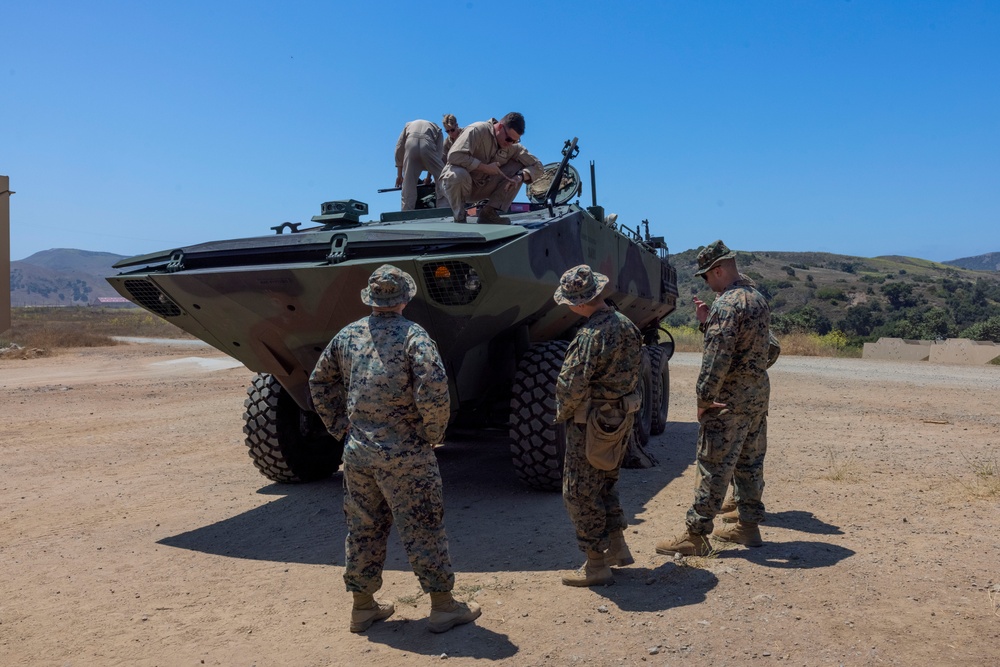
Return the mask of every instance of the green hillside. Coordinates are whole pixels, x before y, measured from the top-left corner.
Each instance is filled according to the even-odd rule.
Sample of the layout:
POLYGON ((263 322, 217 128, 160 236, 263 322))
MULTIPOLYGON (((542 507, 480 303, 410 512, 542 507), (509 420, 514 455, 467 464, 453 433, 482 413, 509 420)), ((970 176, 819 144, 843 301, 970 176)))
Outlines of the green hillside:
MULTIPOLYGON (((827 253, 754 251, 737 253, 740 270, 752 278, 771 303, 773 328, 780 333, 803 331, 824 334, 836 329, 847 335, 853 345, 882 336, 921 339, 956 337, 1000 341, 1000 272, 970 270, 926 260, 897 256, 865 258, 827 253)), ((697 248, 670 257, 677 270, 680 296, 678 310, 666 319, 669 326, 696 325, 691 297, 696 296, 710 303, 714 296, 702 279, 695 277, 697 248)))

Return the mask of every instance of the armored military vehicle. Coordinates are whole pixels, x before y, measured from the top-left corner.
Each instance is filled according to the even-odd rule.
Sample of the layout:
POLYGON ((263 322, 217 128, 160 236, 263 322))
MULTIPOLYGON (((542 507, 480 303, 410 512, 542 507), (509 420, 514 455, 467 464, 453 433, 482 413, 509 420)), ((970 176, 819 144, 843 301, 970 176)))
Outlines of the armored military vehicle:
POLYGON ((449 374, 453 428, 509 428, 513 464, 520 479, 533 488, 556 489, 560 487, 565 439, 564 426, 552 424, 555 409, 553 389, 566 349, 581 320, 551 297, 564 270, 584 262, 611 278, 604 295, 642 330, 645 343, 641 383, 645 399, 636 424, 641 439, 665 429, 669 388, 668 364, 673 345, 660 343, 659 325, 677 302, 676 276, 662 238, 616 224, 595 201, 587 209, 569 201, 583 192, 579 174, 568 162, 578 151, 575 138, 564 145, 562 161, 545 166, 548 186, 536 184, 527 203, 512 206, 510 225, 477 224, 473 205, 467 223, 454 223, 450 209, 435 208, 382 214, 379 220, 362 221, 368 205, 356 200, 325 202, 307 229, 300 223, 281 223, 270 235, 202 243, 124 259, 113 267, 121 272, 107 279, 122 296, 226 353, 256 372, 245 401, 244 430, 250 457, 264 476, 278 482, 310 481, 330 476, 341 464, 342 444, 327 433, 311 404, 307 379, 326 344, 343 326, 371 312, 358 297, 373 269, 388 262, 409 272, 418 284, 418 294, 407 307, 406 316, 422 325, 436 341, 449 374))

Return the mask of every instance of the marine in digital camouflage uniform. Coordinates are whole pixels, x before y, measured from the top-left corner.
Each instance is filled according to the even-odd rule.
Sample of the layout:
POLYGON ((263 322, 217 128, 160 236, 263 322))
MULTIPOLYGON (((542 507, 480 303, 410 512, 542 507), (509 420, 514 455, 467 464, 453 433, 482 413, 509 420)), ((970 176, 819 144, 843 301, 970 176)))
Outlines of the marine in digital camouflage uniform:
MULTIPOLYGON (((738 504, 735 498, 735 493, 734 484, 732 481, 729 487, 718 517, 723 521, 729 523, 735 522, 739 520, 738 504)), ((775 364, 780 356, 781 351, 780 342, 771 330, 769 333, 768 357, 766 365, 768 369, 775 364)), ((740 272, 740 278, 743 283, 749 286, 756 288, 756 284, 751 278, 740 272)), ((765 521, 761 517, 760 522, 765 521)))
MULTIPOLYGON (((587 562, 580 571, 563 577, 563 583, 576 586, 603 585, 614 581, 609 565, 626 565, 634 562, 624 541, 623 532, 626 525, 617 490, 621 461, 611 470, 600 470, 592 465, 586 455, 587 425, 574 420, 575 413, 586 401, 620 403, 621 399, 636 389, 640 370, 642 341, 640 332, 628 318, 611 308, 599 296, 609 279, 584 264, 565 271, 553 298, 557 303, 568 305, 574 313, 588 318, 569 345, 557 382, 555 393, 557 407, 556 422, 566 422, 566 446, 563 479, 564 503, 575 530, 579 547, 587 556, 587 562)), ((628 414, 624 432, 630 433, 633 414, 628 414)))
POLYGON ((402 317, 402 310, 417 291, 412 277, 394 266, 383 265, 373 273, 360 299, 374 308, 372 314, 344 327, 325 348, 309 380, 314 407, 331 434, 344 440, 343 466, 344 508, 347 525, 345 579, 347 590, 354 594, 351 630, 358 633, 394 613, 393 604, 374 601, 374 593, 381 588, 388 535, 394 521, 412 567, 424 591, 431 594, 432 606, 429 628, 436 633, 477 618, 480 610, 473 602, 467 606, 454 601, 450 593, 454 584, 443 520, 444 508, 441 476, 432 446, 442 441, 451 411, 447 376, 435 343, 421 326, 402 317))
POLYGON ((720 511, 730 480, 734 482, 740 520, 715 532, 713 536, 722 540, 754 546, 762 545, 758 524, 764 518, 763 491, 763 462, 766 451, 767 414, 770 390, 768 375, 770 310, 765 297, 753 287, 753 282, 739 273, 734 253, 720 239, 706 247, 697 257, 699 269, 694 274, 703 277, 713 291, 719 294, 710 308, 695 298, 704 334, 704 352, 696 389, 698 416, 700 424, 697 452, 697 482, 694 501, 686 516, 686 533, 656 545, 657 552, 663 554, 704 555, 712 551, 706 537, 713 531, 713 520, 720 511))

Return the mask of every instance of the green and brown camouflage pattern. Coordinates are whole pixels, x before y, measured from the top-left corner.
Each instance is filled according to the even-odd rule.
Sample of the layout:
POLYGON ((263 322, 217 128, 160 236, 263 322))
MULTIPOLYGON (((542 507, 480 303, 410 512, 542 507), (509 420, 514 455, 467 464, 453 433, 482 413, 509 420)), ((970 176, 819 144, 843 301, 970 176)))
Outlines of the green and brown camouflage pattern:
POLYGON ((446 209, 385 214, 377 222, 333 221, 322 227, 257 237, 204 243, 126 259, 114 265, 121 273, 107 279, 121 295, 238 360, 253 371, 272 374, 302 409, 311 410, 307 379, 327 343, 337 331, 371 311, 357 298, 374 269, 387 262, 409 273, 417 284, 417 294, 406 308, 405 316, 423 326, 438 344, 448 372, 454 417, 507 403, 517 358, 534 342, 571 339, 580 319, 551 299, 565 268, 585 263, 611 279, 604 294, 653 341, 658 323, 676 307, 676 273, 667 261, 664 244, 642 240, 596 218, 575 203, 522 213, 510 213, 513 225, 456 224, 446 209), (478 275, 478 284, 468 276, 470 268, 478 275))

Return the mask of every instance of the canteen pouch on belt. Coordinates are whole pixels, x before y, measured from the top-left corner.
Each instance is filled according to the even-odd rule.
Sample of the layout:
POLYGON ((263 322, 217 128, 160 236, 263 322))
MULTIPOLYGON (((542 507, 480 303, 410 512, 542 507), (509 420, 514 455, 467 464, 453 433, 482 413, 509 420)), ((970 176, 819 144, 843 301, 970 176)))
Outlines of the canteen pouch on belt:
POLYGON ((619 467, 624 457, 636 413, 641 405, 641 396, 635 392, 624 397, 619 401, 604 402, 593 406, 587 417, 585 452, 589 463, 597 469, 607 471, 613 470, 619 467))

